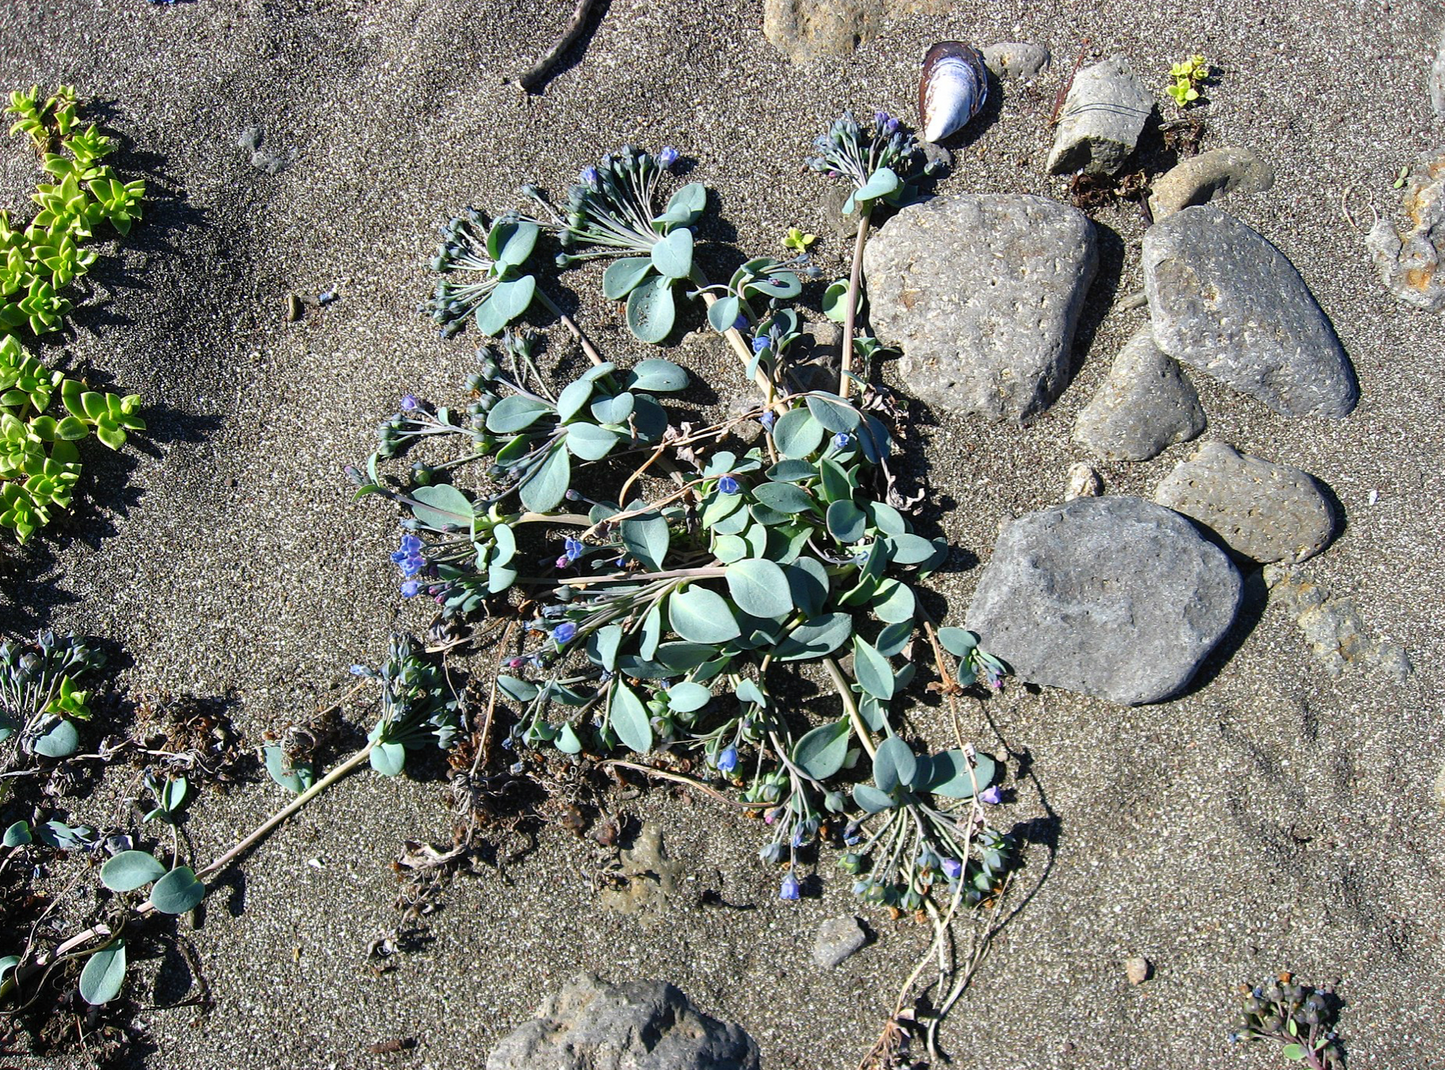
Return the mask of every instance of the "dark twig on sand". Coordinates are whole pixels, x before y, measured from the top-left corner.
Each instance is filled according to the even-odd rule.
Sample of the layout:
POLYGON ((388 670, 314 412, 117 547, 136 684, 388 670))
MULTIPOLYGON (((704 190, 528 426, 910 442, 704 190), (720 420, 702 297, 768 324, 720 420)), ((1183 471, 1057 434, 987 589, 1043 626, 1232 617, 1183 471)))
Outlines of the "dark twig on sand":
POLYGON ((524 92, 530 93, 553 69, 567 50, 573 45, 581 34, 595 0, 578 0, 577 6, 558 40, 531 67, 515 80, 508 83, 515 86, 524 92))
POLYGON ((1052 112, 1049 119, 1048 125, 1050 129, 1058 124, 1066 98, 1081 67, 1092 39, 1091 37, 1085 37, 1076 56, 1075 62, 1068 76, 1061 84, 1057 92, 1052 112))

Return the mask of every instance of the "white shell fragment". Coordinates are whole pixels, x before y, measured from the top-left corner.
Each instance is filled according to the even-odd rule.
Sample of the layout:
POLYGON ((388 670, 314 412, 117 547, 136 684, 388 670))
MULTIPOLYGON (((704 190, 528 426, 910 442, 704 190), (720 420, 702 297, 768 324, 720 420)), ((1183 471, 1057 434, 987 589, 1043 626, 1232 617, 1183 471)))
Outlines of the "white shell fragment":
POLYGON ((924 141, 939 142, 963 127, 980 111, 987 97, 987 74, 981 53, 965 42, 943 41, 932 46, 924 58, 919 96, 920 124, 924 141))

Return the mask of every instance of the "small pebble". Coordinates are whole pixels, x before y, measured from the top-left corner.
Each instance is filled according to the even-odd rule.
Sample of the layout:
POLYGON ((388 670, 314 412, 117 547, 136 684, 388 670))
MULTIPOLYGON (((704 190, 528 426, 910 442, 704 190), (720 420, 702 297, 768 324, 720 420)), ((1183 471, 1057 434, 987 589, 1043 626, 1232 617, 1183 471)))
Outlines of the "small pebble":
POLYGON ((823 922, 819 928, 813 949, 813 960, 822 968, 834 968, 865 945, 867 936, 856 918, 849 915, 829 919, 823 922))
POLYGON ((1136 985, 1141 984, 1150 978, 1153 972, 1152 965, 1148 959, 1143 956, 1133 956, 1124 963, 1127 980, 1132 984, 1136 985))
POLYGON ((1080 461, 1071 466, 1064 501, 1070 501, 1083 497, 1098 497, 1102 492, 1102 481, 1097 471, 1086 462, 1080 461))
POLYGON ((286 318, 288 322, 294 322, 301 319, 303 312, 303 308, 301 300, 296 294, 288 294, 286 301, 286 318))

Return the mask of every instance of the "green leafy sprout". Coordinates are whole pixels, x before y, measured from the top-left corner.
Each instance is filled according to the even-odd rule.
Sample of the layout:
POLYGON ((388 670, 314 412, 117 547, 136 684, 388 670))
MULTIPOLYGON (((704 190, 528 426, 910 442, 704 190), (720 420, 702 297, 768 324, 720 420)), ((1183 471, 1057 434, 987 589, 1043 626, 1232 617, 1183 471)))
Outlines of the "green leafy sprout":
POLYGON ((1198 88, 1210 79, 1210 68, 1204 56, 1195 54, 1171 66, 1169 74, 1171 81, 1164 89, 1180 108, 1184 108, 1198 100, 1201 95, 1198 88))

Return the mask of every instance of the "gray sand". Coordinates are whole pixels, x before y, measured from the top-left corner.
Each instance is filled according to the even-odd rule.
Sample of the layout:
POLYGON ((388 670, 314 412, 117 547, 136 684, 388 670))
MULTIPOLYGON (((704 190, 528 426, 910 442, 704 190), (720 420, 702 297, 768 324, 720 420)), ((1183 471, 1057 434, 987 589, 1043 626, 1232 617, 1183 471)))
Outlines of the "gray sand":
MULTIPOLYGON (((365 457, 375 424, 406 390, 444 401, 469 367, 469 341, 441 341, 416 314, 435 226, 463 203, 506 208, 523 179, 560 191, 579 167, 624 141, 674 145, 696 161, 745 251, 773 251, 789 224, 828 234, 818 178, 796 173, 808 143, 844 106, 911 115, 921 54, 937 38, 1038 41, 1053 48, 1055 68, 1037 87, 1011 88, 941 191, 1063 192, 1043 171, 1054 92, 1086 34, 1096 57, 1121 52, 1161 87, 1169 62, 1197 50, 1221 67, 1205 148, 1237 143, 1260 151, 1280 174, 1273 191, 1227 204, 1292 259, 1332 320, 1360 376, 1362 403, 1346 421, 1289 421, 1196 376, 1212 437, 1317 475, 1344 504, 1348 528, 1302 575, 1353 601, 1374 637, 1405 646, 1417 670, 1403 686, 1359 662, 1331 679, 1284 607, 1256 582, 1243 622, 1196 692, 1168 705, 1136 709, 1014 686, 987 707, 1003 738, 1034 762, 1013 813, 1056 830, 1056 847, 1031 846, 1015 917, 943 1033, 960 1066, 1160 1068, 1273 1065, 1278 1054, 1230 1048, 1234 984, 1289 968, 1312 983, 1340 978, 1345 1036, 1354 1070, 1442 1067, 1442 839, 1434 783, 1442 763, 1440 530, 1445 524, 1445 327, 1384 294, 1340 202, 1347 187, 1358 218, 1391 211, 1395 171, 1438 139, 1424 82, 1441 16, 1422 2, 1011 3, 898 22, 852 57, 794 70, 763 39, 760 2, 612 0, 584 54, 527 107, 502 83, 551 42, 572 0, 151 4, 119 0, 0 9, 0 87, 67 81, 106 106, 152 186, 146 220, 81 314, 69 353, 148 399, 153 432, 124 463, 93 463, 92 511, 39 576, 31 556, 4 551, 1 625, 9 632, 47 623, 113 639, 135 662, 117 680, 126 688, 234 696, 236 722, 251 742, 335 698, 349 663, 380 658, 389 629, 426 623, 395 596, 393 511, 377 500, 350 505, 339 465, 365 457), (274 177, 254 168, 235 139, 252 124, 291 166, 274 177), (287 325, 283 297, 335 288, 341 301, 287 325), (1130 986, 1122 962, 1141 953, 1155 964, 1155 979, 1130 986)), ((834 972, 819 971, 809 952, 818 923, 854 906, 828 861, 822 899, 778 903, 775 877, 755 860, 758 831, 719 806, 658 791, 619 806, 661 827, 682 879, 658 914, 610 911, 588 888, 600 852, 553 823, 525 859, 451 886, 427 945, 378 977, 364 959, 368 938, 395 924, 393 859, 403 838, 448 838, 437 782, 358 775, 264 844, 211 895, 195 940, 218 1004, 213 1013, 143 1012, 158 1049, 148 1067, 479 1067, 491 1045, 574 972, 666 978, 758 1040, 767 1068, 852 1067, 874 1037, 927 934, 913 924, 865 914, 879 939, 834 972), (414 1036, 404 1054, 367 1055, 368 1044, 414 1036), (703 888, 754 911, 698 905, 703 888)), ((951 540, 985 560, 1002 519, 1061 499, 1075 419, 1144 312, 1105 313, 1112 298, 1140 289, 1138 213, 1130 206, 1098 214, 1105 254, 1076 378, 1051 414, 1026 430, 940 416, 922 425, 929 477, 951 540)), ((187 827, 204 859, 284 800, 269 781, 197 801, 187 827)), ((590 279, 572 274, 588 323, 609 353, 637 354, 590 279)), ((1100 467, 1110 491, 1149 495, 1187 445, 1144 465, 1100 467)), ((689 346, 693 370, 725 395, 750 389, 722 346, 689 346)), ((976 567, 935 581, 957 621, 979 576, 976 567)), ((17 141, 0 152, 0 173, 28 176, 17 141)), ((943 739, 943 719, 924 708, 916 724, 943 739)), ((131 990, 148 1005, 153 962, 131 990)), ((979 716, 964 729, 993 742, 979 716)))

